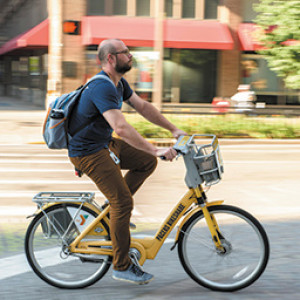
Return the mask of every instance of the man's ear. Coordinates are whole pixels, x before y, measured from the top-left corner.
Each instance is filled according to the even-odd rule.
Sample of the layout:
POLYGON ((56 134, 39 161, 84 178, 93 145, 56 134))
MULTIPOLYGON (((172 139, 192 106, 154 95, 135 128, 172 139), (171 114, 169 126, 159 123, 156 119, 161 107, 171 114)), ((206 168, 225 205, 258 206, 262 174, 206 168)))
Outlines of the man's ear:
POLYGON ((115 55, 109 53, 107 59, 108 62, 112 64, 113 62, 114 64, 114 59, 115 55))

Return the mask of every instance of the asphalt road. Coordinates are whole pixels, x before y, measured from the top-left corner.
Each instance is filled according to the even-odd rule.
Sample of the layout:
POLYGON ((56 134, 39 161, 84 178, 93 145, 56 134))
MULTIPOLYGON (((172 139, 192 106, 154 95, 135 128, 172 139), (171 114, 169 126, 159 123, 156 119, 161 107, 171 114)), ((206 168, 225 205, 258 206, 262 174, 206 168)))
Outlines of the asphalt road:
MULTIPOLYGON (((0 240, 2 244, 2 253, 0 253, 0 291, 1 299, 75 299, 92 296, 102 299, 269 299, 297 299, 300 293, 299 276, 300 255, 298 250, 300 246, 298 236, 300 221, 299 181, 300 153, 300 145, 296 143, 246 144, 242 142, 229 143, 221 140, 221 149, 225 164, 225 173, 222 182, 215 186, 208 192, 209 200, 224 199, 226 204, 239 206, 256 216, 266 228, 271 243, 271 255, 269 265, 261 278, 250 287, 235 293, 216 293, 199 286, 186 275, 177 257, 177 251, 169 252, 171 243, 165 245, 155 260, 146 262, 145 269, 149 272, 155 274, 155 280, 146 286, 136 286, 111 280, 111 271, 99 282, 87 289, 73 291, 54 288, 41 281, 27 266, 22 249, 23 236, 19 235, 17 241, 14 234, 7 234, 13 228, 25 227, 28 223, 24 217, 35 210, 31 200, 32 196, 39 191, 65 191, 70 190, 96 191, 94 185, 85 177, 78 179, 73 174, 73 170, 67 159, 64 151, 49 151, 44 145, 12 144, 0 145, 0 240), (10 240, 13 240, 12 251, 4 251, 10 249, 10 240)), ((185 191, 183 161, 180 159, 172 163, 160 162, 156 171, 135 197, 135 210, 132 218, 146 235, 152 233, 145 229, 152 228, 163 219, 185 191)), ((97 199, 100 203, 104 200, 101 194, 97 192, 97 199)))

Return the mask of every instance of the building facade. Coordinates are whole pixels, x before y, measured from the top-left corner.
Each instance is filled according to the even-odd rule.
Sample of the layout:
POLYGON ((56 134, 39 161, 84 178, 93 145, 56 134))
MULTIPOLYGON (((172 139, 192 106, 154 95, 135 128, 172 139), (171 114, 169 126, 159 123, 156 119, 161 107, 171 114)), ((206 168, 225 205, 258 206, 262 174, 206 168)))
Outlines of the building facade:
POLYGON ((1 35, 0 56, 0 94, 10 96, 16 96, 44 106, 46 94, 59 86, 61 92, 70 91, 101 70, 96 58, 98 44, 105 38, 120 38, 125 42, 135 57, 134 66, 126 76, 132 87, 145 100, 152 101, 157 77, 162 84, 159 90, 162 103, 211 103, 214 97, 231 97, 240 83, 251 83, 258 97, 258 101, 268 104, 298 104, 297 92, 285 90, 280 79, 268 69, 265 59, 255 52, 255 43, 248 37, 255 14, 251 6, 259 0, 92 0, 62 0, 62 20, 79 20, 81 25, 80 36, 62 34, 61 69, 61 79, 55 83, 48 72, 53 63, 52 44, 49 29, 51 17, 49 13, 49 0, 28 0, 8 1, 0 0, 2 9, 0 15, 1 35))

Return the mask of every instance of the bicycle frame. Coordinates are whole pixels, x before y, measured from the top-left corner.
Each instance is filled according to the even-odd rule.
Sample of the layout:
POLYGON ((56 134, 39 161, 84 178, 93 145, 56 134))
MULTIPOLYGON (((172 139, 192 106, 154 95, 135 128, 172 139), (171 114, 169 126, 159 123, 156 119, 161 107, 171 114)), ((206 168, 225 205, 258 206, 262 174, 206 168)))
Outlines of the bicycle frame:
MULTIPOLYGON (((146 259, 154 259, 168 236, 178 222, 187 212, 193 204, 199 204, 199 200, 202 196, 203 192, 201 185, 195 189, 191 188, 176 205, 164 221, 156 233, 153 237, 137 238, 132 238, 130 248, 134 248, 138 250, 140 254, 139 261, 140 265, 143 265, 146 259)), ((93 231, 99 224, 102 219, 106 218, 109 211, 109 206, 107 206, 83 232, 70 244, 69 249, 71 253, 91 254, 102 255, 113 255, 112 248, 112 242, 103 240, 84 241, 83 239, 93 231)), ((179 226, 175 240, 175 245, 177 241, 183 225, 189 217, 200 210, 202 210, 213 238, 216 248, 222 248, 220 240, 219 241, 218 227, 215 220, 211 216, 207 208, 209 206, 221 204, 224 201, 217 201, 208 203, 204 200, 201 206, 198 205, 188 213, 179 226)))

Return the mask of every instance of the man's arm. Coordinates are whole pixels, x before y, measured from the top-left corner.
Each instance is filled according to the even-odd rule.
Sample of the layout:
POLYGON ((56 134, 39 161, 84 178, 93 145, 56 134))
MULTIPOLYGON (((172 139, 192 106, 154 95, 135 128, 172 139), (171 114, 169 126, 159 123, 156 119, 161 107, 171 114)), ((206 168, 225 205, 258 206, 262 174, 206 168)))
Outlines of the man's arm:
POLYGON ((151 122, 170 131, 173 135, 176 139, 177 138, 181 135, 187 134, 183 131, 179 129, 173 124, 166 119, 152 104, 148 102, 143 100, 134 92, 133 92, 132 96, 127 100, 125 102, 135 109, 135 110, 145 118, 151 122))
POLYGON ((104 117, 116 133, 119 136, 126 142, 132 146, 136 148, 158 157, 163 156, 168 160, 172 160, 177 154, 175 150, 171 148, 158 149, 153 145, 144 139, 131 125, 127 123, 121 111, 117 109, 112 109, 103 113, 104 117))

